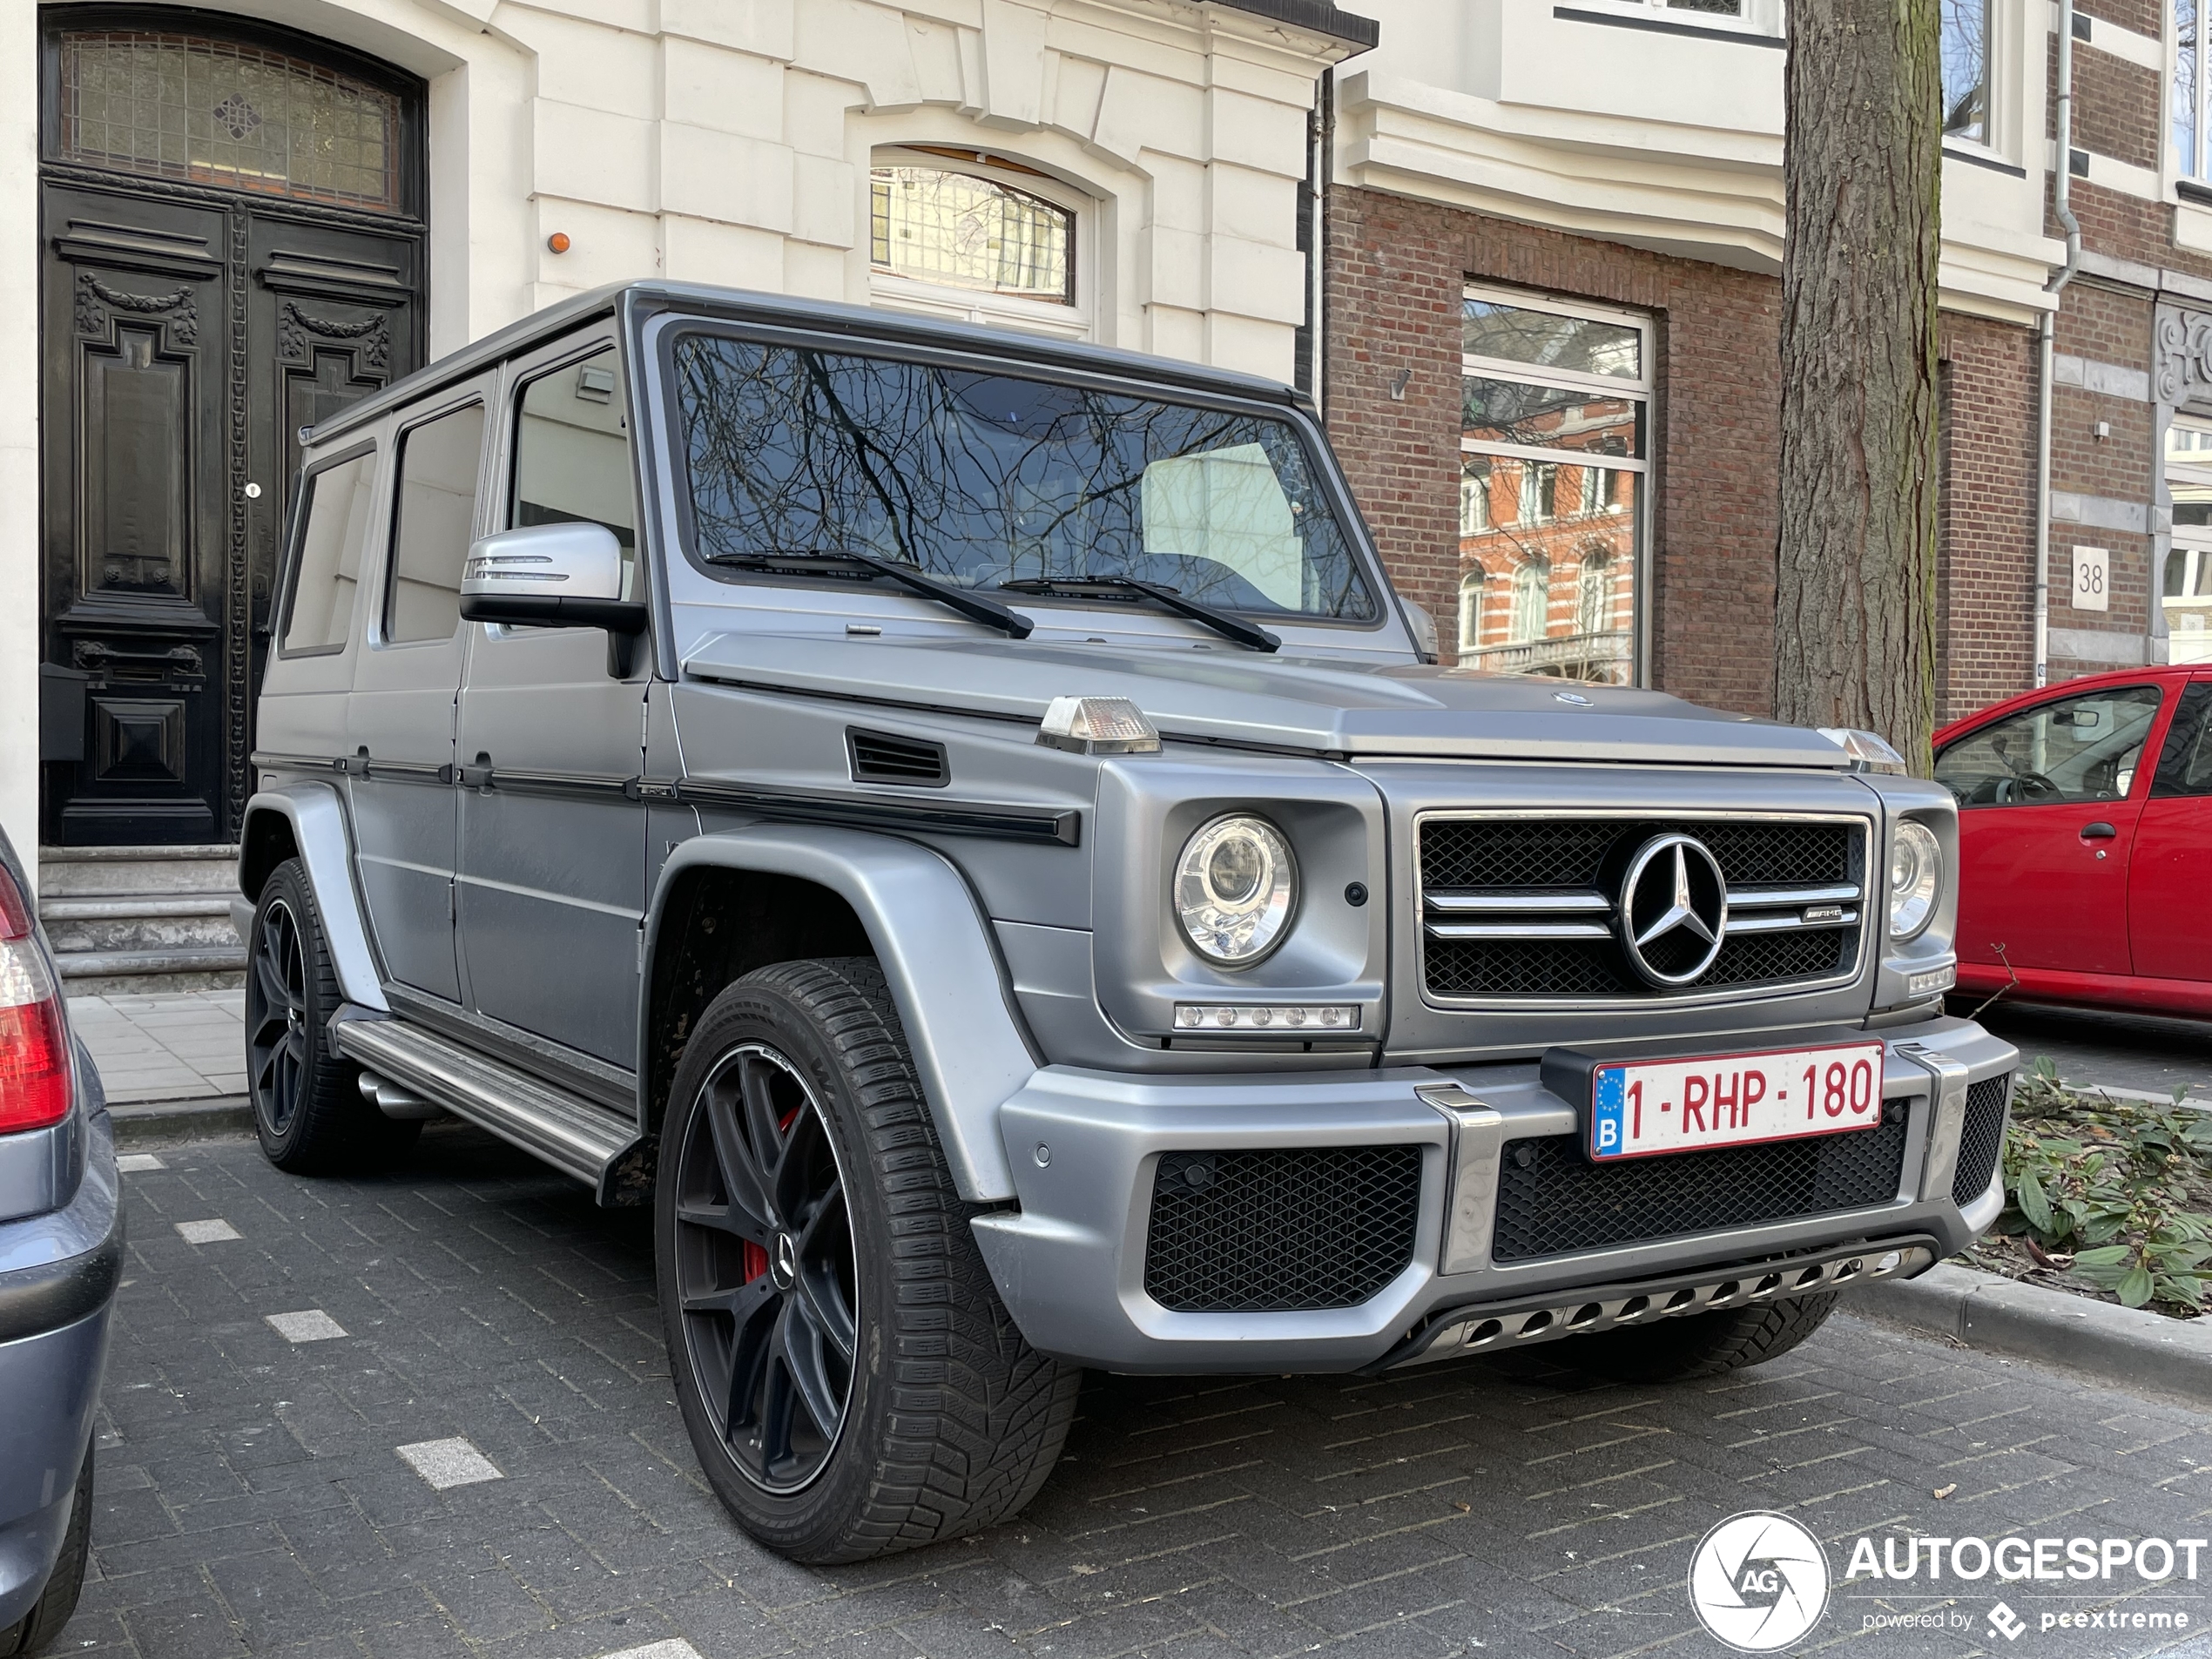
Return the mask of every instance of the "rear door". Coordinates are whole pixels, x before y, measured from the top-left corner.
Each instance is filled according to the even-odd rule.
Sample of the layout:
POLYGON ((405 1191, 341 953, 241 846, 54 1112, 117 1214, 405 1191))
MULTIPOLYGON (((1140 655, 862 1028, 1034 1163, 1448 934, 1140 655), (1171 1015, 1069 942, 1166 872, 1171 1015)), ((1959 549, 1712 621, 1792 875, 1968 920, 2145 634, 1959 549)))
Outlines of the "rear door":
POLYGON ((2128 887, 2130 939, 2135 975, 2212 981, 2212 676, 2202 676, 2186 685, 2163 739, 2150 790, 2138 824, 2128 887))
POLYGON ((395 475, 388 516, 388 551, 376 575, 367 639, 355 666, 345 748, 362 887, 388 972, 400 982, 455 1002, 461 1000, 453 927, 457 804, 454 785, 455 711, 467 636, 457 610, 459 584, 469 543, 476 534, 491 385, 488 379, 459 387, 407 418, 395 443, 395 475))
POLYGON ((2082 973, 2126 974, 2131 971, 2127 869, 2149 780, 2141 762, 2156 729, 2164 694, 2155 681, 2064 694, 1979 726, 1949 743, 1936 762, 1936 778, 1951 788, 1960 806, 1960 901, 1958 946, 1962 961, 2082 973))

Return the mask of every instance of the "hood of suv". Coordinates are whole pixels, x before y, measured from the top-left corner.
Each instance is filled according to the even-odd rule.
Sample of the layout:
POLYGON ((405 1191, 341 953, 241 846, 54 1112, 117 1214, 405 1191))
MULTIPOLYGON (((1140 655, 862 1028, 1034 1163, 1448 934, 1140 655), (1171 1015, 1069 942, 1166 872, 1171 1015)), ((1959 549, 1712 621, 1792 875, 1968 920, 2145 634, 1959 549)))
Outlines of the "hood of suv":
POLYGON ((1248 652, 1232 647, 1183 649, 974 637, 851 639, 744 631, 709 635, 684 662, 687 674, 708 681, 1004 718, 1039 720, 1055 696, 1118 696, 1136 703, 1167 738, 1258 745, 1335 756, 1608 760, 1838 769, 1845 764, 1840 747, 1812 731, 1707 710, 1663 694, 1460 669, 1248 652))

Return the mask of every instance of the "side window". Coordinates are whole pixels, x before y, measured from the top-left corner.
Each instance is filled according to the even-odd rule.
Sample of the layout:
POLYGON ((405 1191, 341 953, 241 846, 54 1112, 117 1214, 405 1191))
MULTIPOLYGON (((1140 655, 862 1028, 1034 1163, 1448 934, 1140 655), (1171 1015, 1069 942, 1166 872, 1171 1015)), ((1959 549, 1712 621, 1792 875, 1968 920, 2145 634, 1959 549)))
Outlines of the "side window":
POLYGON ((2108 689, 2049 702, 1981 728, 1949 746, 1937 760, 1934 772, 1965 807, 2047 805, 2114 800, 2127 796, 2162 696, 2159 687, 2148 685, 2108 689))
POLYGON ((397 463, 393 548, 384 612, 384 636, 388 643, 448 640, 459 628, 458 591, 473 529, 486 411, 479 403, 445 415, 408 431, 401 440, 397 463))
POLYGON ((370 508, 375 470, 374 451, 367 451, 310 475, 295 556, 296 565, 280 648, 286 655, 342 650, 352 625, 363 556, 370 527, 370 508))
POLYGON ((510 527, 583 521, 599 523, 614 533, 624 553, 624 597, 637 597, 632 477, 618 356, 612 347, 529 381, 519 401, 510 527))
POLYGON ((2162 747, 2151 792, 2153 798, 2212 796, 2212 681, 2196 680, 2186 686, 2162 747))

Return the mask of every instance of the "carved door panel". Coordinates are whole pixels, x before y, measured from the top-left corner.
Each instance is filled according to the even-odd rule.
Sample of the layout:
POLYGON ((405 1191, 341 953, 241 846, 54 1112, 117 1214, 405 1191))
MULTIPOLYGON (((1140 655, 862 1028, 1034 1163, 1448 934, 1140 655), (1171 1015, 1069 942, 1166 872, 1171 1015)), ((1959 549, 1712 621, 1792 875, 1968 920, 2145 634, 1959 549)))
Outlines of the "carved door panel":
POLYGON ((42 242, 42 835, 64 844, 219 843, 235 836, 248 790, 255 699, 266 651, 273 578, 300 455, 296 433, 418 366, 425 193, 423 84, 383 63, 293 30, 200 12, 77 3, 41 9, 39 139, 42 242))
POLYGON ((243 526, 229 472, 226 412, 242 390, 230 377, 225 212, 187 203, 134 201, 97 192, 48 188, 43 200, 44 718, 46 836, 69 845, 211 842, 223 839, 221 710, 226 623, 233 586, 243 588, 243 526))
POLYGON ((252 557, 250 615, 253 682, 258 688, 268 643, 276 556, 288 517, 300 458, 298 434, 415 368, 420 362, 420 240, 404 231, 385 235, 256 212, 247 235, 251 290, 248 304, 253 402, 267 415, 253 423, 251 469, 266 489, 252 557))

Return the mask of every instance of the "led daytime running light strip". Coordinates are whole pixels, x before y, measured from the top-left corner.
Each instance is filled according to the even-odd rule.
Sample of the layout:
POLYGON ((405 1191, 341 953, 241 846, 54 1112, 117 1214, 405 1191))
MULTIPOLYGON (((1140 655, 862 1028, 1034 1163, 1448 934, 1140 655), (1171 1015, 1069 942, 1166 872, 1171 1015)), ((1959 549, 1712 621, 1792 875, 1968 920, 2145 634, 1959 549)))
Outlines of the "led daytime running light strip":
POLYGON ((1177 1004, 1176 1025, 1178 1029, 1217 1029, 1296 1031, 1357 1031, 1360 1025, 1360 1010, 1356 1005, 1214 1005, 1177 1004))

